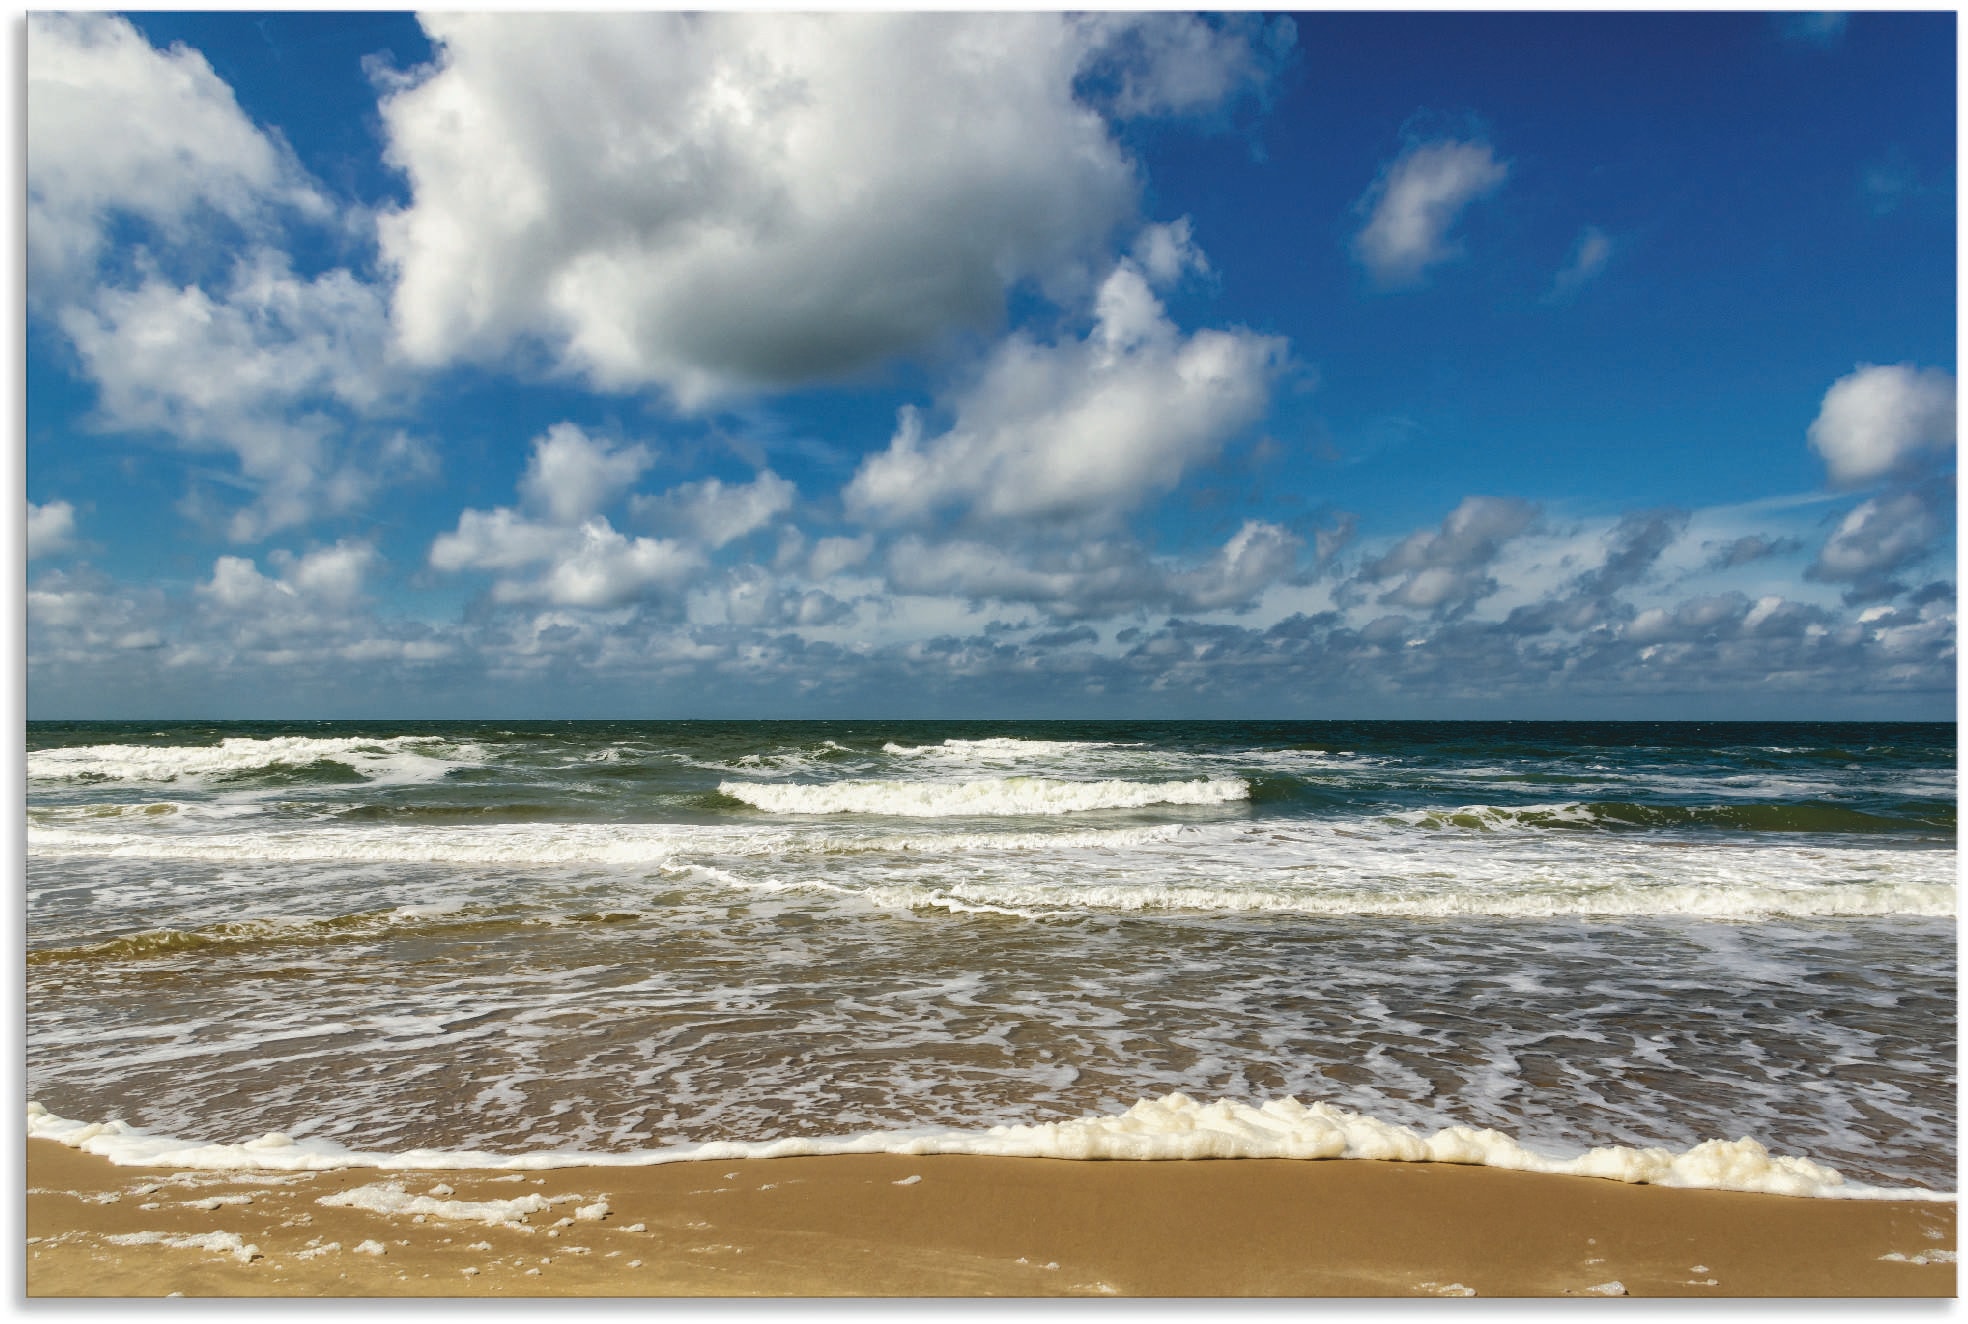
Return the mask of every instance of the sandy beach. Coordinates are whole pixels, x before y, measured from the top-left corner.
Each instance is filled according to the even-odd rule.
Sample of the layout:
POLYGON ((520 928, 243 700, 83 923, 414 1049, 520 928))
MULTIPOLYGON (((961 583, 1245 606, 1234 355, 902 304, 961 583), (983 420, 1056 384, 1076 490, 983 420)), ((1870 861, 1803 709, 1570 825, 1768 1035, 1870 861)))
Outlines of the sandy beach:
POLYGON ((47 1141, 28 1140, 27 1295, 82 1296, 1360 1296, 1953 1296, 1955 1287, 1953 1204, 1816 1199, 1663 1188, 1439 1164, 1288 1160, 1101 1162, 966 1157, 842 1156, 505 1173, 336 1171, 310 1174, 189 1172, 119 1166, 47 1141), (454 1217, 462 1204, 519 1200, 537 1206, 519 1223, 454 1217), (372 1204, 430 1198, 392 1212, 320 1201, 366 1187, 372 1204))

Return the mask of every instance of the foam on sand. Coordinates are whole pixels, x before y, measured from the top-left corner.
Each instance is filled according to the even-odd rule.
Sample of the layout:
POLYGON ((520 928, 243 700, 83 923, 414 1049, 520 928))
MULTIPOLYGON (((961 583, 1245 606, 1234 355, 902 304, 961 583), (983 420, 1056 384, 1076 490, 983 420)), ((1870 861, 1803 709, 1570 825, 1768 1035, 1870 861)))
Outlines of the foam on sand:
POLYGON ((111 1244, 129 1246, 155 1244, 173 1248, 202 1250, 214 1253, 229 1254, 242 1263, 247 1263, 261 1256, 259 1246, 246 1243, 238 1234, 219 1231, 193 1235, 173 1235, 161 1232, 144 1231, 131 1233, 107 1235, 104 1239, 111 1244))
POLYGON ((1071 781, 1037 777, 1005 777, 952 782, 846 780, 820 784, 758 784, 724 781, 718 787, 720 793, 767 812, 791 814, 827 814, 848 813, 918 817, 1054 815, 1112 809, 1132 809, 1155 805, 1219 805, 1249 799, 1251 786, 1239 777, 1156 783, 1113 780, 1071 781))
POLYGON ((524 1222, 528 1215, 548 1211, 554 1203, 578 1200, 579 1196, 563 1196, 551 1199, 535 1193, 505 1200, 465 1201, 439 1198, 434 1195, 410 1195, 400 1182, 385 1182, 350 1189, 319 1198, 316 1202, 324 1206, 356 1208, 384 1215, 420 1215, 453 1221, 481 1222, 490 1225, 516 1225, 524 1222))
MULTIPOLYGON (((723 1161, 837 1154, 964 1155, 1146 1161, 1194 1159, 1356 1159, 1463 1164, 1537 1173, 1594 1177, 1627 1183, 1828 1198, 1951 1201, 1954 1194, 1919 1188, 1882 1188, 1847 1181, 1838 1171, 1804 1158, 1774 1155, 1755 1139, 1705 1141, 1681 1153, 1658 1147, 1603 1146, 1570 1158, 1538 1153, 1497 1131, 1453 1125, 1428 1134, 1322 1102, 1279 1099, 1256 1107, 1229 1099, 1202 1104, 1179 1092, 1139 1102, 1122 1114, 966 1131, 917 1129, 832 1138, 712 1143, 624 1153, 539 1152, 516 1154, 422 1149, 388 1152, 351 1150, 327 1141, 300 1141, 274 1132, 245 1143, 203 1143, 153 1135, 120 1122, 88 1123, 57 1117, 32 1101, 27 1108, 28 1133, 126 1165, 233 1170, 325 1170, 357 1167, 414 1170, 628 1167, 687 1161, 723 1161)), ((389 1213, 435 1213, 448 1202, 407 1195, 397 1183, 345 1192, 342 1202, 389 1213)), ((538 1196, 493 1204, 517 1208, 538 1196)))

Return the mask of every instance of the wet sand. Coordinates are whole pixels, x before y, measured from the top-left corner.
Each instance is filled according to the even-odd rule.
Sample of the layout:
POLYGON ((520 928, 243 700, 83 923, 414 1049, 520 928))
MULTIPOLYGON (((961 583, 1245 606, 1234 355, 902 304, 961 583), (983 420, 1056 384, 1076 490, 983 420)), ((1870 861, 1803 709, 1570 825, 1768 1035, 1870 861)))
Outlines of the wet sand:
POLYGON ((1947 1203, 1848 1201, 1679 1190, 1439 1164, 1273 1160, 1106 1162, 966 1157, 836 1156, 523 1173, 342 1171, 307 1174, 234 1174, 121 1167, 44 1140, 27 1141, 26 1282, 28 1296, 1174 1296, 1954 1296, 1955 1205, 1947 1203), (386 1182, 451 1203, 540 1195, 557 1202, 515 1226, 319 1204, 321 1197, 386 1182), (203 1245, 168 1245, 155 1237, 207 1239, 203 1245))

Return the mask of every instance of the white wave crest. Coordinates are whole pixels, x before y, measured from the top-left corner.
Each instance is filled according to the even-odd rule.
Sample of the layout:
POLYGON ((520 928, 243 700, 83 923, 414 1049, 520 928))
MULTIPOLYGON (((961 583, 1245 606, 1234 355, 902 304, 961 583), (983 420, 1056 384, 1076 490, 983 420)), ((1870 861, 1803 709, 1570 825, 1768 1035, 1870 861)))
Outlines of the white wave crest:
POLYGON ((1126 809, 1157 805, 1217 805, 1249 799, 1249 783, 1233 778, 1157 783, 1118 781, 1070 781, 1033 777, 1003 777, 951 783, 906 781, 843 781, 820 784, 767 785, 723 781, 718 788, 721 793, 768 812, 795 814, 855 813, 915 817, 1054 815, 1108 809, 1126 809))
POLYGON ((883 752, 892 756, 928 759, 945 762, 1008 762, 1029 759, 1049 759, 1067 757, 1087 751, 1139 747, 1133 744, 1098 741, 1065 741, 1003 737, 992 737, 974 740, 949 739, 937 745, 907 746, 892 742, 883 745, 883 752))
POLYGON ((81 781, 139 783, 199 782, 282 767, 297 768, 323 761, 340 763, 377 785, 438 780, 452 768, 479 761, 484 755, 476 746, 452 744, 439 737, 327 738, 285 736, 264 738, 229 737, 214 745, 94 745, 29 751, 26 761, 29 781, 81 781))
POLYGON ((158 1136, 118 1121, 90 1123, 60 1118, 33 1101, 26 1106, 27 1135, 105 1157, 114 1164, 192 1169, 305 1171, 362 1168, 413 1170, 488 1169, 535 1170, 579 1166, 633 1167, 684 1161, 757 1159, 838 1154, 965 1155, 1137 1161, 1258 1158, 1312 1160, 1343 1159, 1450 1163, 1664 1186, 1835 1198, 1952 1201, 1953 1194, 1920 1188, 1882 1188, 1847 1181, 1838 1171, 1803 1157, 1773 1155, 1755 1139, 1705 1141, 1681 1153, 1658 1147, 1603 1146, 1570 1158, 1534 1152, 1501 1132, 1455 1125, 1427 1134, 1332 1105, 1286 1098, 1254 1106, 1230 1099, 1201 1104, 1180 1092, 1140 1102, 1124 1113, 1029 1125, 999 1125, 980 1130, 899 1130, 844 1137, 722 1142, 622 1153, 559 1151, 501 1154, 478 1150, 359 1151, 321 1140, 298 1140, 276 1132, 239 1144, 209 1143, 158 1136))

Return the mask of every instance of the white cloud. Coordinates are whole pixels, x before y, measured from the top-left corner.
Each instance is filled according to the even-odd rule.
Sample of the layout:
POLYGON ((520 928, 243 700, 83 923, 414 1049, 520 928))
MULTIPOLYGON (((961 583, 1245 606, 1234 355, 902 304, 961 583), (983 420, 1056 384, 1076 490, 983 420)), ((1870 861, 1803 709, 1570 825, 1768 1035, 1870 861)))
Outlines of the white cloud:
POLYGON ((1193 242, 1190 218, 1184 217, 1170 223, 1146 225, 1141 229, 1132 247, 1132 256, 1150 281, 1159 286, 1172 285, 1187 271, 1207 272, 1209 268, 1206 258, 1193 242))
POLYGON ((1428 268, 1458 255, 1461 247, 1449 240, 1448 233, 1468 204, 1498 189, 1508 174, 1508 164, 1496 160, 1489 143, 1437 140, 1412 146, 1386 168, 1358 206, 1369 213, 1367 222, 1354 238, 1354 253, 1383 286, 1418 284, 1428 268))
POLYGON ((231 517, 230 536, 246 541, 357 505, 385 480, 431 468, 428 450, 356 426, 392 399, 398 379, 387 363, 389 327, 384 295, 342 268, 303 277, 280 245, 294 220, 336 222, 339 209, 314 185, 283 140, 254 126, 202 55, 179 45, 157 51, 128 21, 106 15, 43 15, 28 20, 28 226, 33 307, 62 330, 99 393, 96 424, 109 430, 162 433, 189 450, 232 452, 255 502, 231 517), (206 276, 236 254, 217 282, 206 276))
MULTIPOLYGON (((1135 207, 1139 179, 1100 111, 1076 98, 1076 80, 1115 52, 1117 32, 1194 34, 1201 20, 1181 15, 1115 16, 1080 22, 1055 14, 426 14, 437 58, 382 102, 388 159, 408 176, 413 202, 379 221, 383 254, 398 276, 392 316, 406 353, 423 364, 498 357, 535 338, 565 367, 610 390, 662 385, 688 406, 734 391, 833 377, 930 343, 954 326, 986 326, 1000 314, 1006 287, 1027 278, 1070 286, 1135 207)), ((1243 57, 1253 30, 1238 25, 1209 40, 1156 37, 1117 68, 1136 79, 1121 97, 1131 111, 1192 107, 1227 96, 1259 61, 1243 57)))
POLYGON ((1941 531, 1929 502, 1919 492, 1903 491, 1867 500, 1848 513, 1826 541, 1808 574, 1813 579, 1867 586, 1922 558, 1941 531))
POLYGON ((260 496, 257 505, 236 515, 232 535, 246 541, 358 503, 392 467, 416 469, 420 463, 387 441, 369 463, 350 463, 347 418, 378 408, 393 387, 386 364, 387 322, 381 294, 340 268, 310 279, 295 276, 284 254, 259 248, 240 260, 220 297, 152 275, 132 289, 97 289, 88 305, 71 305, 58 319, 99 392, 98 423, 113 430, 163 433, 191 449, 230 451, 260 496))
POLYGON ((562 421, 533 442, 533 451, 518 487, 522 500, 543 511, 556 523, 576 524, 597 513, 623 490, 633 485, 654 460, 647 448, 639 444, 618 449, 590 438, 576 425, 562 421))
POLYGON ((1535 517, 1535 508, 1521 500, 1469 495, 1450 513, 1437 530, 1418 530, 1394 546, 1389 552, 1361 567, 1360 578, 1378 583, 1397 578, 1401 581, 1381 595, 1379 601, 1420 609, 1450 611, 1465 608, 1498 587, 1488 572, 1506 543, 1523 532, 1535 517))
POLYGON ((583 524, 557 551, 541 575, 529 581, 502 579, 494 586, 493 595, 498 602, 544 602, 555 605, 583 607, 613 607, 650 596, 676 594, 705 565, 701 553, 669 539, 629 538, 613 529, 604 518, 595 518, 583 524))
POLYGON ((1081 15, 1074 22, 1087 39, 1090 51, 1102 57, 1102 73, 1118 84, 1112 103, 1116 113, 1125 116, 1162 115, 1212 109, 1233 98, 1241 88, 1262 89, 1270 74, 1269 65, 1295 41, 1295 27, 1288 18, 1267 27, 1248 15, 1220 15, 1214 24, 1192 15, 1166 14, 1149 23, 1136 14, 1104 12, 1081 15))
POLYGON ((941 508, 962 505, 986 519, 1108 521, 1175 483, 1187 467, 1214 455, 1233 433, 1261 415, 1285 342, 1246 331, 1203 330, 1184 338, 1166 317, 1140 266, 1125 260, 1108 277, 1097 294, 1094 326, 1086 339, 1047 346, 1017 334, 997 348, 976 384, 957 398, 952 428, 926 440, 919 413, 905 408, 889 449, 864 461, 843 495, 851 512, 892 523, 921 520, 941 508))
POLYGON ((382 559, 372 546, 362 542, 343 540, 330 547, 316 549, 298 558, 283 550, 274 552, 272 560, 282 568, 283 578, 299 592, 316 600, 341 605, 353 603, 361 597, 365 577, 382 559))
POLYGON ((748 484, 726 484, 715 477, 681 485, 657 497, 640 497, 632 504, 637 516, 665 530, 678 532, 715 549, 763 527, 792 507, 796 496, 796 485, 769 470, 763 470, 748 484))
POLYGON ((329 210, 283 143, 258 130, 241 111, 229 86, 214 74, 202 55, 180 45, 158 52, 123 18, 88 13, 38 13, 27 16, 26 86, 27 245, 37 298, 90 275, 105 243, 104 227, 117 212, 143 218, 167 241, 187 241, 197 220, 216 215, 252 227, 281 206, 319 217, 329 210))
POLYGON ((500 507, 490 511, 471 509, 462 511, 455 531, 438 535, 429 552, 429 564, 440 571, 487 570, 498 571, 516 569, 551 559, 568 543, 567 530, 556 526, 528 521, 509 508, 500 507))
POLYGON ((1939 452, 1951 453, 1955 445, 1956 388, 1953 377, 1943 369, 1902 364, 1884 366, 1864 364, 1831 385, 1807 434, 1811 445, 1825 461, 1833 485, 1852 488, 1911 471, 1939 452))
POLYGON ((68 549, 74 536, 74 508, 68 501, 53 501, 39 505, 29 501, 26 506, 26 555, 28 560, 55 554, 68 549))
POLYGON ((802 628, 839 624, 853 615, 853 607, 818 589, 801 590, 776 583, 769 572, 757 565, 734 567, 714 594, 716 612, 726 624, 758 628, 802 628))
POLYGON ((1586 225, 1576 240, 1566 264, 1555 276, 1550 296, 1554 300, 1562 301, 1573 297, 1580 289, 1603 271, 1612 254, 1614 245, 1610 237, 1597 227, 1586 225))
POLYGON ((865 534, 855 537, 840 536, 823 538, 816 542, 807 560, 806 573, 812 580, 824 580, 864 562, 872 552, 874 541, 872 535, 865 534))
POLYGON ((1249 607, 1266 586, 1293 573, 1303 541, 1281 527, 1262 521, 1248 519, 1207 564, 1195 571, 1171 575, 1170 584, 1181 610, 1200 611, 1249 607))
POLYGON ((199 596, 229 613, 279 614, 289 616, 303 612, 334 611, 348 608, 361 601, 365 578, 382 560, 374 547, 364 542, 345 540, 328 547, 318 548, 298 557, 284 550, 275 551, 269 559, 281 571, 277 578, 263 574, 251 558, 227 555, 215 559, 212 578, 196 586, 199 596))
POLYGON ((674 596, 706 565, 701 552, 672 539, 628 538, 598 515, 574 527, 529 521, 506 507, 490 511, 464 510, 454 531, 437 536, 429 553, 429 564, 439 571, 498 571, 492 591, 493 600, 502 603, 537 602, 576 607, 616 607, 642 598, 674 596), (507 573, 541 566, 539 573, 523 579, 507 573))

